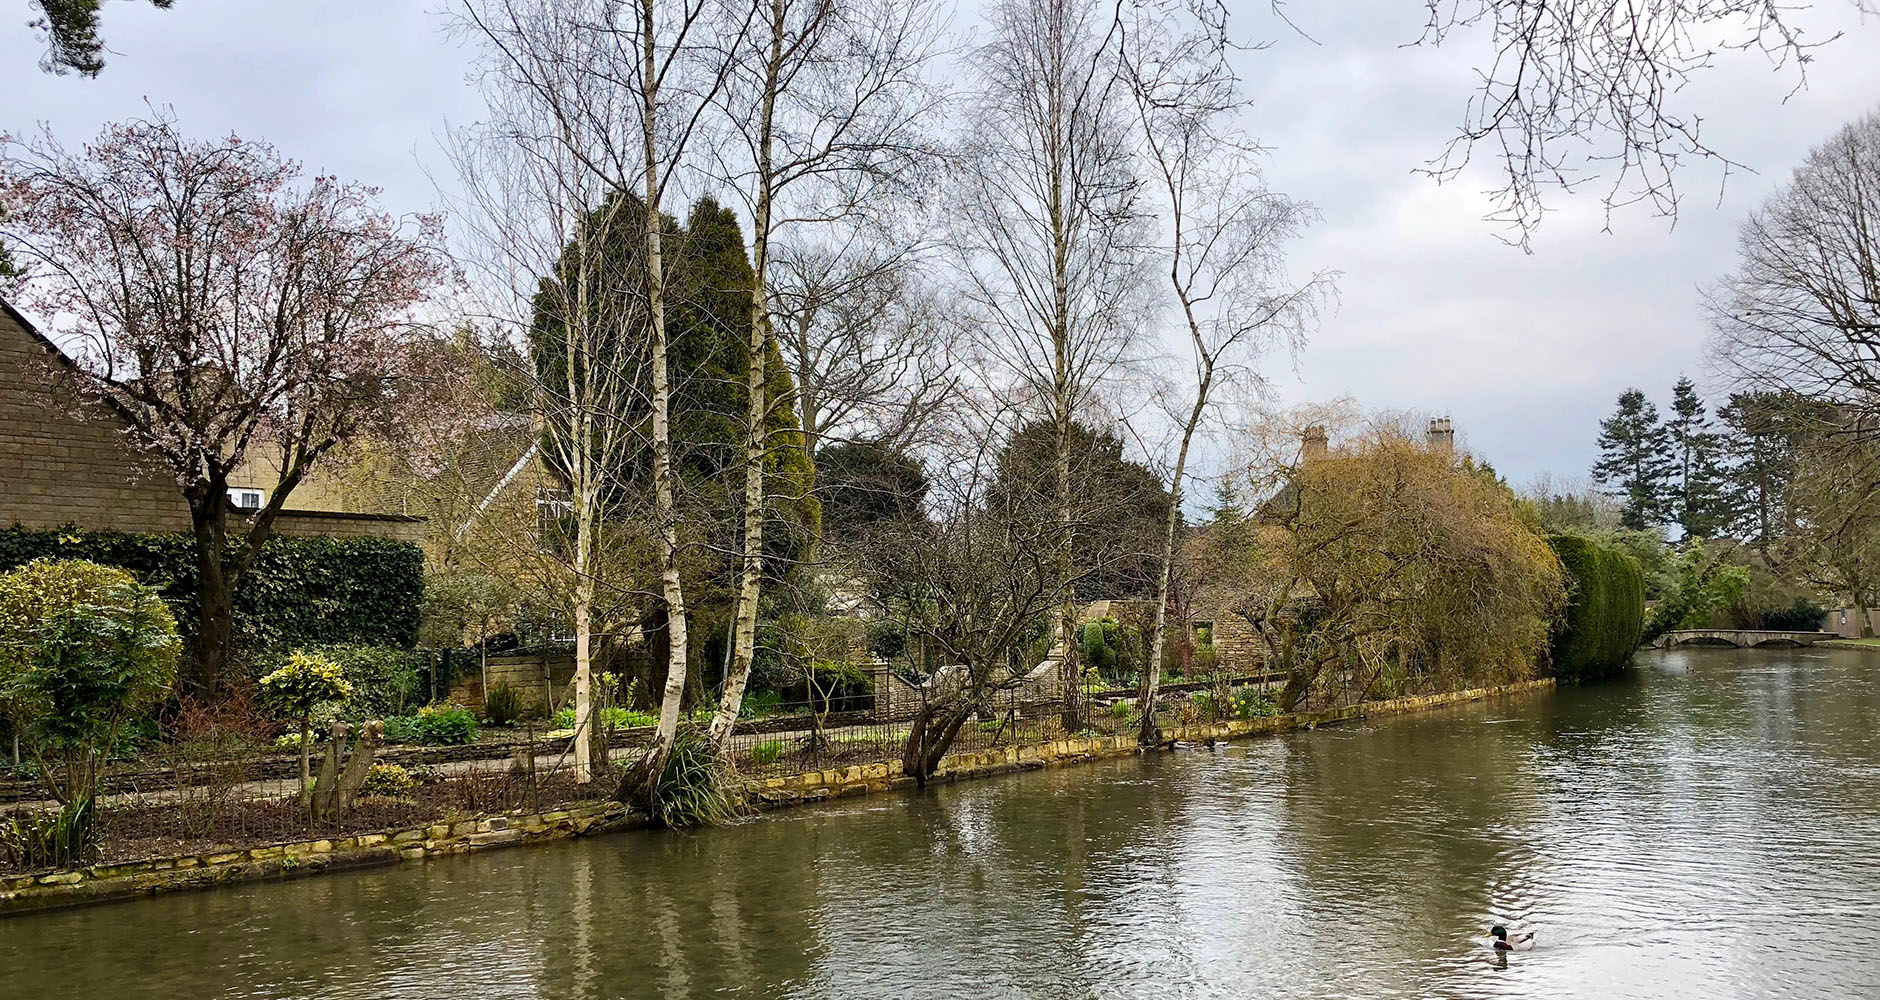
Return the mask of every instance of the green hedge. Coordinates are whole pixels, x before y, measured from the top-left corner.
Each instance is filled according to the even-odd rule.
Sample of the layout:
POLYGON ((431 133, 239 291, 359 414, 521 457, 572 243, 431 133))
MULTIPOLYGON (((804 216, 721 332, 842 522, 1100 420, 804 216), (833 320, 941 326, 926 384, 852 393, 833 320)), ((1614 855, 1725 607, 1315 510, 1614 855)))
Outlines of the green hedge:
POLYGON ((1638 561, 1630 555, 1582 537, 1556 534, 1547 539, 1566 571, 1570 602, 1553 635, 1552 660, 1556 676, 1567 680, 1590 680, 1612 676, 1623 670, 1637 646, 1644 629, 1644 576, 1638 561))
MULTIPOLYGON (((232 595, 238 648, 253 655, 313 646, 346 645, 412 647, 420 625, 424 559, 415 544, 390 539, 277 536, 266 543, 232 595)), ((41 530, 16 526, 0 530, 0 572, 41 557, 83 559, 128 570, 141 582, 156 587, 171 606, 186 641, 192 637, 198 614, 198 592, 193 538, 183 533, 143 534, 70 528, 41 530)))

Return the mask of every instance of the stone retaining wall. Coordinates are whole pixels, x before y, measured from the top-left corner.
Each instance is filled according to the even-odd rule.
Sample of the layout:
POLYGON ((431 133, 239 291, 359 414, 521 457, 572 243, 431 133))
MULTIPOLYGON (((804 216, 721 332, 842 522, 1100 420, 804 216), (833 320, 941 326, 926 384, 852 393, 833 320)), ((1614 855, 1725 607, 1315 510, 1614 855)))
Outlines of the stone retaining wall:
POLYGON ((243 850, 165 858, 34 875, 0 877, 0 915, 249 881, 293 879, 333 871, 472 852, 502 846, 547 841, 645 825, 645 817, 616 802, 594 802, 539 814, 469 817, 410 828, 345 837, 270 845, 243 850))
MULTIPOLYGON (((416 860, 647 826, 647 817, 616 802, 592 802, 540 814, 467 817, 400 830, 54 872, 0 878, 0 917, 16 913, 249 881, 294 879, 331 871, 416 860)), ((1551 688, 1555 680, 1548 678, 1498 687, 1403 698, 1319 711, 1187 727, 1171 735, 1182 740, 1233 739, 1303 729, 1357 719, 1404 713, 1551 688)), ((957 753, 944 757, 932 782, 945 782, 1140 753, 1133 735, 1068 738, 1041 744, 957 753)), ((749 789, 759 808, 779 808, 836 798, 884 792, 915 784, 893 760, 754 781, 749 789)))
MULTIPOLYGON (((1475 689, 1374 702, 1326 710, 1193 726, 1164 732, 1173 739, 1197 742, 1208 739, 1229 740, 1303 729, 1369 717, 1401 714, 1554 687, 1553 677, 1491 688, 1475 689)), ((1134 734, 1067 738, 1039 744, 949 754, 943 758, 931 782, 936 783, 979 778, 1003 773, 1130 755, 1140 752, 1134 734)), ((751 783, 753 798, 763 808, 777 808, 841 797, 876 793, 914 786, 914 779, 904 774, 902 762, 897 760, 777 777, 751 783)))

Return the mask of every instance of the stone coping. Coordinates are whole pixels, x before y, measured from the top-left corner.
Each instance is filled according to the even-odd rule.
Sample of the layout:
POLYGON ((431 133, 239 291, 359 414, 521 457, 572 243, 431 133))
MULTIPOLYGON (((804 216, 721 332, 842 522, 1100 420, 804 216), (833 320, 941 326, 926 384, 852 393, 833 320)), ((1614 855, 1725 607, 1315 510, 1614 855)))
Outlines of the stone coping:
MULTIPOLYGON (((465 816, 405 829, 87 867, 80 869, 0 877, 0 916, 253 881, 298 879, 328 872, 433 858, 650 826, 645 814, 613 801, 594 801, 542 813, 465 816)), ((1184 727, 1171 733, 1172 738, 1191 741, 1240 739, 1371 717, 1411 712, 1554 687, 1553 677, 1508 685, 1396 699, 1318 711, 1184 727)), ((944 757, 931 782, 947 782, 1142 753, 1133 735, 1069 737, 1044 743, 955 753, 944 757)), ((915 785, 897 759, 757 780, 747 786, 753 803, 760 809, 784 808, 836 798, 885 792, 915 785)))

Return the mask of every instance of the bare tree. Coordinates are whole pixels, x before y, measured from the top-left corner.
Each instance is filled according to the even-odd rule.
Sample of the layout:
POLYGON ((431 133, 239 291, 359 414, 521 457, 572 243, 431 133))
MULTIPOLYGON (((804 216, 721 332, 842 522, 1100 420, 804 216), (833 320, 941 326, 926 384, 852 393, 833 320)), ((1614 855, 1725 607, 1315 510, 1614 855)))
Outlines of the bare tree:
POLYGON ((661 598, 666 610, 668 664, 655 737, 634 771, 623 779, 618 793, 624 798, 644 798, 659 781, 676 738, 688 656, 687 609, 680 565, 679 510, 671 426, 674 379, 670 371, 664 206, 692 164, 688 150, 727 78, 730 56, 739 48, 746 23, 719 18, 722 8, 711 0, 558 3, 547 0, 465 0, 458 19, 508 78, 506 88, 524 93, 547 110, 548 133, 519 132, 524 159, 541 157, 527 150, 540 138, 551 150, 550 175, 582 177, 579 185, 561 184, 555 192, 581 211, 571 233, 579 244, 596 238, 583 229, 597 212, 610 227, 623 218, 635 227, 632 240, 606 240, 595 252, 624 252, 630 264, 603 284, 643 328, 647 371, 646 438, 653 490, 651 533, 659 553, 661 598))
POLYGON ((261 141, 189 141, 165 118, 110 126, 83 152, 68 151, 52 137, 0 145, 0 230, 20 272, 14 281, 59 337, 78 348, 70 374, 83 394, 104 402, 129 423, 128 442, 167 466, 189 507, 201 600, 193 654, 195 683, 212 689, 225 678, 233 620, 232 591, 270 537, 294 489, 335 449, 390 418, 410 389, 407 337, 417 307, 449 276, 435 216, 404 226, 377 208, 372 189, 322 176, 299 184, 300 167, 261 141), (243 465, 273 466, 279 474, 258 512, 231 526, 228 478, 243 465))
POLYGON ((743 544, 729 667, 709 736, 722 752, 738 717, 755 650, 756 620, 764 570, 765 466, 775 444, 770 438, 771 408, 789 406, 789 400, 769 398, 766 362, 774 344, 769 285, 772 239, 781 228, 850 220, 918 167, 928 148, 922 131, 935 104, 924 74, 935 47, 938 5, 930 0, 750 0, 751 48, 730 63, 727 86, 720 92, 731 129, 741 140, 742 163, 726 163, 749 202, 752 221, 752 269, 743 506, 743 544))
POLYGON ((871 239, 856 233, 831 241, 794 241, 774 247, 771 300, 779 345, 796 383, 796 408, 811 454, 832 440, 864 440, 895 449, 925 443, 945 405, 959 390, 961 381, 953 339, 958 330, 940 304, 938 290, 923 279, 924 254, 902 242, 871 239))
MULTIPOLYGON (((1797 16, 1813 5, 1772 0, 1664 0, 1619 4, 1598 0, 1424 0, 1429 13, 1423 41, 1433 45, 1486 32, 1495 51, 1466 110, 1459 132, 1427 171, 1439 179, 1453 179, 1468 165, 1479 144, 1488 143, 1501 162, 1503 184, 1492 194, 1497 208, 1490 218, 1508 224, 1523 247, 1545 213, 1543 191, 1551 186, 1567 190, 1595 181, 1604 187, 1607 209, 1642 202, 1661 215, 1674 216, 1680 199, 1675 176, 1688 159, 1719 162, 1727 173, 1740 166, 1706 143, 1698 116, 1677 110, 1675 96, 1724 50, 1754 50, 1791 75, 1795 89, 1806 85, 1806 67, 1820 47, 1840 37, 1808 38, 1797 16)), ((1872 0, 1847 0, 1864 15, 1880 12, 1872 0)))
POLYGON ((591 70, 613 52, 607 35, 589 30, 592 11, 560 4, 494 1, 462 7, 458 24, 484 48, 483 84, 490 120, 460 134, 454 152, 466 202, 466 219, 487 281, 491 309, 513 338, 528 346, 519 380, 527 388, 539 435, 524 460, 539 463, 549 482, 505 524, 485 502, 478 509, 479 521, 509 540, 511 564, 540 566, 543 589, 564 595, 575 639, 573 764, 577 783, 592 778, 592 682, 596 625, 606 632, 602 593, 620 583, 609 579, 602 554, 623 505, 618 473, 649 444, 630 415, 645 409, 644 386, 653 361, 640 334, 651 323, 640 252, 648 213, 633 192, 632 119, 621 112, 633 107, 615 84, 591 70))
POLYGON ((1021 681, 1029 665, 1020 658, 1041 633, 1047 633, 1068 581, 1055 564, 1056 511, 1030 502, 1029 494, 1000 484, 999 444, 1013 429, 1010 410, 996 411, 953 434, 936 450, 942 457, 931 472, 928 500, 936 514, 930 519, 923 513, 894 527, 893 544, 870 546, 867 567, 889 616, 909 642, 941 661, 921 685, 921 701, 903 748, 904 773, 922 783, 933 774, 964 725, 987 705, 990 696, 1021 681))
POLYGON ((1257 379, 1255 367, 1263 350, 1275 344, 1296 348, 1334 276, 1323 272, 1298 285, 1286 279, 1284 251, 1315 215, 1311 207, 1267 190, 1257 167, 1263 151, 1236 127, 1235 118, 1249 106, 1224 59, 1230 47, 1219 27, 1163 8, 1137 8, 1124 24, 1124 75, 1135 104, 1161 233, 1154 247, 1167 269, 1167 287, 1176 308, 1172 314, 1184 332, 1194 379, 1174 397, 1188 405, 1169 414, 1179 433, 1170 484, 1171 500, 1161 542, 1148 662, 1142 673, 1139 701, 1143 745, 1159 743, 1155 712, 1180 514, 1191 449, 1211 402, 1223 388, 1257 379))
POLYGON ((1866 430, 1880 417, 1880 111, 1847 126, 1812 153, 1786 186, 1771 196, 1740 228, 1738 270, 1706 291, 1714 329, 1713 355, 1748 388, 1784 390, 1863 417, 1850 423, 1837 420, 1838 427, 1866 430))
POLYGON ((974 54, 980 80, 960 159, 962 173, 956 238, 966 299, 975 312, 989 357, 1013 383, 1012 389, 1054 427, 1056 478, 1053 496, 1060 528, 1052 548, 1064 598, 1057 627, 1065 652, 1061 665, 1064 724, 1075 727, 1080 719, 1073 564, 1075 502, 1070 472, 1072 423, 1123 361, 1132 335, 1141 261, 1137 177, 1131 146, 1127 89, 1119 77, 1114 20, 1093 0, 997 0, 987 12, 993 38, 974 54))

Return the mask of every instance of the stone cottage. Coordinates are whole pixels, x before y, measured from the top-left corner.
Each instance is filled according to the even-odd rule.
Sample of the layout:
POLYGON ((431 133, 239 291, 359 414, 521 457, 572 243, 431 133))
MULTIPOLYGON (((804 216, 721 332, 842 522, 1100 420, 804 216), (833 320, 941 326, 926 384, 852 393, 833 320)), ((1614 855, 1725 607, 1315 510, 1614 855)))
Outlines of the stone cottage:
MULTIPOLYGON (((73 363, 8 302, 0 298, 0 527, 16 524, 32 528, 76 527, 141 532, 189 531, 191 525, 187 503, 162 464, 129 448, 124 437, 125 421, 107 405, 79 398, 57 378, 60 367, 73 363)), ((344 501, 346 492, 316 478, 297 489, 276 523, 276 530, 291 535, 374 536, 417 541, 424 519, 410 514, 348 508, 344 501)), ((236 512, 260 507, 277 479, 263 457, 230 482, 229 501, 236 512)))

